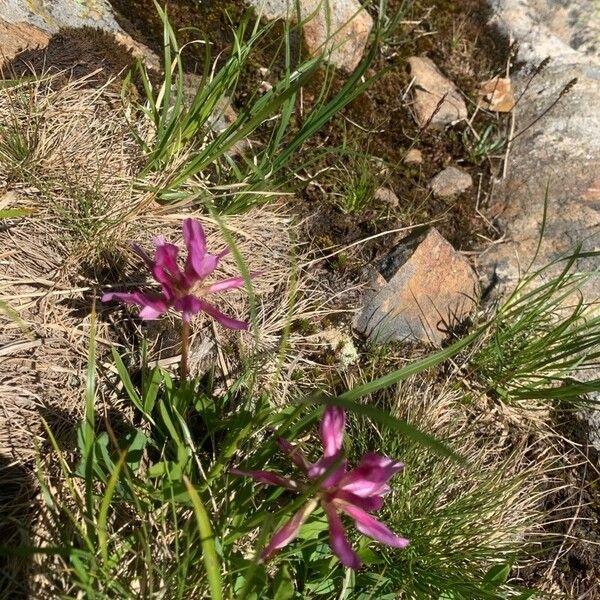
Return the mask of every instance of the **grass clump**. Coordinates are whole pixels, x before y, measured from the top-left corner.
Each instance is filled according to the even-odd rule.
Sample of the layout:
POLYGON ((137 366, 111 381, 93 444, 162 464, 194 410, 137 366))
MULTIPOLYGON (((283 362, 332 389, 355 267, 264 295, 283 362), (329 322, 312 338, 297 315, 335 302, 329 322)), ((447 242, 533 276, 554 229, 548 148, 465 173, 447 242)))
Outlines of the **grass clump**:
POLYGON ((582 255, 578 250, 571 254, 526 276, 500 307, 485 340, 471 357, 470 365, 486 387, 504 402, 525 405, 562 401, 573 404, 584 402, 587 394, 600 390, 600 383, 594 374, 600 363, 600 319, 597 315, 596 302, 584 301, 581 288, 596 277, 596 273, 576 272, 575 266, 582 255))
MULTIPOLYGON (((275 56, 282 55, 282 73, 278 82, 265 92, 253 90, 242 109, 222 127, 214 128, 219 116, 235 97, 239 81, 257 45, 269 34, 273 25, 252 24, 249 12, 234 31, 229 57, 220 63, 213 64, 208 44, 203 63, 203 73, 197 90, 189 102, 185 101, 183 55, 166 12, 157 6, 163 23, 164 37, 164 78, 157 90, 147 69, 139 63, 137 73, 142 82, 145 102, 139 107, 147 121, 136 126, 136 137, 145 156, 145 165, 140 174, 140 184, 157 192, 160 199, 167 201, 182 200, 208 202, 223 212, 232 213, 246 210, 254 204, 268 200, 288 177, 301 169, 294 161, 299 150, 317 134, 337 114, 367 89, 378 77, 365 75, 377 52, 377 35, 368 53, 341 88, 332 92, 331 85, 333 74, 331 67, 324 68, 322 56, 303 57, 293 50, 293 29, 287 26, 275 56), (299 91, 312 79, 320 79, 315 99, 300 121, 296 115, 299 91), (262 142, 256 149, 245 144, 245 151, 240 151, 240 146, 260 127, 262 142), (204 182, 202 194, 187 189, 191 181, 204 182)), ((313 164, 317 160, 314 156, 308 162, 313 164)))
POLYGON ((375 193, 379 187, 376 167, 373 160, 367 155, 355 153, 355 159, 350 159, 349 164, 345 164, 345 160, 341 160, 341 167, 336 175, 340 177, 339 184, 340 191, 336 195, 336 205, 345 214, 361 213, 370 207, 374 201, 375 193))

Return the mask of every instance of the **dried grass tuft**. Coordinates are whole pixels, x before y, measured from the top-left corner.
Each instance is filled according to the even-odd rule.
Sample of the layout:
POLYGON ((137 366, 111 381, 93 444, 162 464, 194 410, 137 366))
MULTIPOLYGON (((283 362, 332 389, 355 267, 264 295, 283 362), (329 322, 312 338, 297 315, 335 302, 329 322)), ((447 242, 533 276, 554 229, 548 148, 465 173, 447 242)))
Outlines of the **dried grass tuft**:
MULTIPOLYGON (((146 324, 136 319, 136 311, 118 305, 104 306, 99 303, 100 292, 110 289, 124 290, 154 285, 129 246, 134 241, 151 251, 153 237, 160 235, 182 246, 181 220, 192 215, 206 227, 209 247, 217 250, 225 245, 218 222, 191 206, 186 210, 157 204, 147 186, 133 184, 141 159, 127 123, 132 111, 122 103, 110 85, 92 90, 80 80, 57 86, 55 76, 46 76, 0 89, 0 146, 0 198, 9 198, 11 208, 32 209, 30 217, 7 222, 0 232, 0 298, 20 315, 21 323, 2 315, 0 342, 3 370, 0 380, 0 451, 15 460, 32 460, 34 453, 32 434, 40 433, 40 417, 45 418, 59 439, 68 439, 82 410, 82 394, 90 316, 94 304, 99 315, 98 338, 101 364, 111 345, 124 353, 135 348, 138 333, 150 340, 151 360, 173 366, 179 354, 176 319, 146 324), (24 155, 18 156, 5 142, 14 138, 26 141, 24 155)), ((199 371, 215 359, 224 375, 233 377, 239 357, 257 350, 263 353, 265 377, 279 369, 276 357, 284 328, 292 319, 324 312, 326 301, 307 275, 293 266, 303 258, 295 243, 295 228, 290 216, 277 203, 226 220, 226 226, 251 270, 263 273, 255 281, 257 332, 234 336, 200 317, 194 321, 191 367, 199 371), (231 348, 226 355, 215 348, 231 348)), ((249 318, 249 304, 246 290, 221 295, 217 301, 222 309, 239 318, 249 318)), ((232 257, 226 258, 215 277, 228 277, 240 272, 232 257)), ((190 191, 201 197, 205 182, 190 183, 190 191)), ((292 333, 287 342, 292 348, 302 342, 302 337, 292 333)))

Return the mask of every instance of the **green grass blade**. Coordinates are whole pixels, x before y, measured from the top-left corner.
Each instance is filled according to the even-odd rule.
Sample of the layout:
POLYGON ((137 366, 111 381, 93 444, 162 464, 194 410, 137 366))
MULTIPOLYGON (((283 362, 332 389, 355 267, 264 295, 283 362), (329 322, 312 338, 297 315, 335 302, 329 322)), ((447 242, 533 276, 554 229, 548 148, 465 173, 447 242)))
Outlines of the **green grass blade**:
POLYGON ((85 409, 84 423, 82 428, 83 448, 83 458, 85 466, 85 495, 89 534, 91 539, 94 539, 92 524, 93 522, 93 509, 94 507, 93 498, 95 451, 95 405, 96 383, 96 315, 95 306, 92 307, 89 341, 88 360, 86 378, 85 409))
POLYGON ((397 419, 385 411, 368 404, 362 404, 345 399, 341 395, 339 398, 323 400, 324 403, 335 405, 369 418, 373 421, 381 424, 392 430, 412 439, 428 448, 437 454, 444 457, 449 457, 460 462, 466 462, 463 458, 442 442, 404 421, 397 419))
POLYGON ((457 341, 448 347, 433 353, 404 367, 368 383, 356 386, 341 395, 336 399, 342 402, 352 402, 385 388, 405 380, 412 376, 436 366, 454 356, 466 348, 479 338, 487 327, 482 327, 465 337, 457 341))
POLYGON ((108 563, 107 522, 108 516, 108 512, 120 475, 122 469, 127 456, 127 451, 121 451, 116 467, 112 472, 107 484, 100 506, 98 514, 98 541, 102 558, 105 564, 108 563))
POLYGON ((197 492, 187 477, 184 476, 184 481, 194 509, 194 513, 201 538, 202 553, 208 580, 211 598, 213 600, 222 600, 223 596, 223 588, 221 576, 220 565, 217 553, 213 534, 208 514, 205 509, 197 492))
POLYGON ((0 219, 16 218, 29 216, 35 212, 33 209, 14 208, 12 209, 4 209, 0 210, 0 219))

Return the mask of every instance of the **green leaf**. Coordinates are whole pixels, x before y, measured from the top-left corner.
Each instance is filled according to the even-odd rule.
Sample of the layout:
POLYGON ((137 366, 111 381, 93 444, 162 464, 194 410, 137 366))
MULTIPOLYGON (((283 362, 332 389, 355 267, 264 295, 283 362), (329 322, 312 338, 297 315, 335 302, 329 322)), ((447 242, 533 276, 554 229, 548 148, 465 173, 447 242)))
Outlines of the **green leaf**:
MULTIPOLYGON (((131 401, 142 414, 146 415, 141 399, 132 382, 128 371, 121 357, 115 348, 113 346, 112 351, 113 359, 122 383, 131 401)), ((151 419, 149 416, 147 418, 151 419)))
POLYGON ((154 368, 151 373, 150 380, 147 387, 144 388, 143 395, 143 410, 146 415, 150 415, 155 405, 156 400, 161 381, 162 381, 162 375, 160 369, 154 368))
POLYGON ((100 548, 102 558, 105 563, 108 562, 108 551, 107 530, 106 526, 108 517, 108 511, 122 469, 126 459, 127 453, 124 451, 121 453, 115 469, 113 471, 108 482, 101 502, 98 514, 98 525, 97 529, 98 541, 100 548))
POLYGON ((511 565, 507 563, 508 564, 501 564, 492 566, 488 571, 484 577, 483 580, 484 583, 499 585, 506 582, 510 573, 511 565))
POLYGON ((4 209, 0 210, 0 219, 16 218, 25 217, 30 215, 34 213, 33 209, 14 208, 12 209, 4 209))
POLYGON ((328 525, 325 519, 313 519, 303 525, 298 535, 298 539, 311 540, 316 540, 319 536, 319 534, 328 529, 328 525))
POLYGON ((274 579, 273 590, 274 594, 273 596, 274 600, 289 600, 293 598, 294 594, 294 586, 292 578, 286 565, 282 564, 274 579))
POLYGON ((538 592, 537 590, 532 589, 528 589, 523 591, 520 595, 515 598, 515 600, 529 600, 530 598, 534 598, 538 592))
POLYGON ((215 544, 215 540, 208 515, 195 488, 192 485, 188 478, 184 476, 184 481, 194 509, 194 513, 201 539, 202 552, 209 585, 210 593, 212 600, 222 600, 223 594, 220 566, 215 544))
POLYGON ((85 398, 85 409, 84 422, 81 428, 82 459, 84 464, 85 488, 85 496, 87 531, 89 539, 94 540, 96 535, 94 524, 94 503, 93 499, 94 489, 94 472, 96 464, 95 447, 95 405, 96 383, 96 314, 94 305, 92 309, 90 326, 85 398))
POLYGON ((127 453, 126 462, 130 470, 135 473, 139 468, 143 452, 150 439, 142 432, 138 430, 134 431, 130 432, 125 436, 125 441, 127 445, 127 453))

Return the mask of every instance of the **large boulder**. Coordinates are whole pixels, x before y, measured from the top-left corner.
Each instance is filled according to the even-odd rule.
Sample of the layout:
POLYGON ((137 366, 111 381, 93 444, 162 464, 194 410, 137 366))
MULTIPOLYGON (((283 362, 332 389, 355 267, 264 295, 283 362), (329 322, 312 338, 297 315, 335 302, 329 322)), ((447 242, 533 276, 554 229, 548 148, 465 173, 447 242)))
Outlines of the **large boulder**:
POLYGON ((158 66, 158 60, 150 50, 136 41, 119 26, 110 3, 106 0, 54 0, 50 2, 25 2, 21 0, 3 0, 0 4, 0 64, 7 63, 24 50, 31 50, 45 48, 55 34, 64 29, 90 28, 97 29, 114 37, 115 41, 124 46, 135 55, 143 59, 151 66, 158 66))
POLYGON ((329 62, 343 71, 350 72, 358 65, 363 55, 373 23, 372 18, 357 0, 246 0, 260 14, 269 19, 301 20, 303 24, 303 36, 305 45, 311 56, 322 52, 329 62))
MULTIPOLYGON (((512 289, 524 270, 533 262, 532 269, 545 265, 582 243, 585 251, 600 248, 600 88, 600 16, 587 1, 576 0, 567 4, 558 0, 488 0, 495 13, 491 22, 519 43, 519 59, 526 61, 524 67, 513 77, 518 101, 515 110, 516 126, 508 157, 506 176, 497 186, 488 214, 504 234, 503 241, 492 246, 480 257, 479 268, 500 295, 512 289), (543 228, 543 239, 539 249, 538 244, 543 228), (544 223, 544 204, 548 205, 544 223)), ((600 281, 594 280, 587 286, 586 295, 590 302, 600 296, 600 281)), ((598 258, 587 257, 579 262, 578 268, 587 270, 600 267, 598 258)), ((548 271, 549 276, 562 267, 558 264, 556 269, 548 271)))
MULTIPOLYGON (((488 248, 479 259, 479 272, 484 274, 493 297, 501 297, 514 288, 523 270, 529 267, 531 272, 570 252, 578 244, 583 244, 583 250, 596 251, 600 248, 600 16, 597 2, 585 0, 487 0, 493 12, 492 22, 505 35, 518 43, 518 59, 526 64, 514 78, 517 99, 515 136, 510 149, 506 177, 497 188, 489 214, 503 232, 503 241, 488 248)), ((583 411, 582 416, 587 420, 588 439, 600 452, 600 417, 597 411, 583 411)), ((600 295, 600 277, 591 277, 581 291, 586 304, 596 303, 600 295)), ((600 270, 600 258, 589 254, 577 261, 575 268, 580 271, 600 270)), ((576 377, 588 380, 600 377, 598 369, 577 372, 576 377)), ((556 275, 565 265, 558 263, 545 271, 545 277, 556 275)), ((595 400, 600 400, 600 394, 595 394, 595 400)))
POLYGON ((477 287, 477 278, 468 260, 454 249, 434 227, 423 233, 413 236, 402 242, 382 261, 373 279, 372 288, 366 296, 363 309, 355 321, 355 327, 373 342, 402 341, 419 341, 439 346, 454 327, 466 319, 476 307, 477 287))

